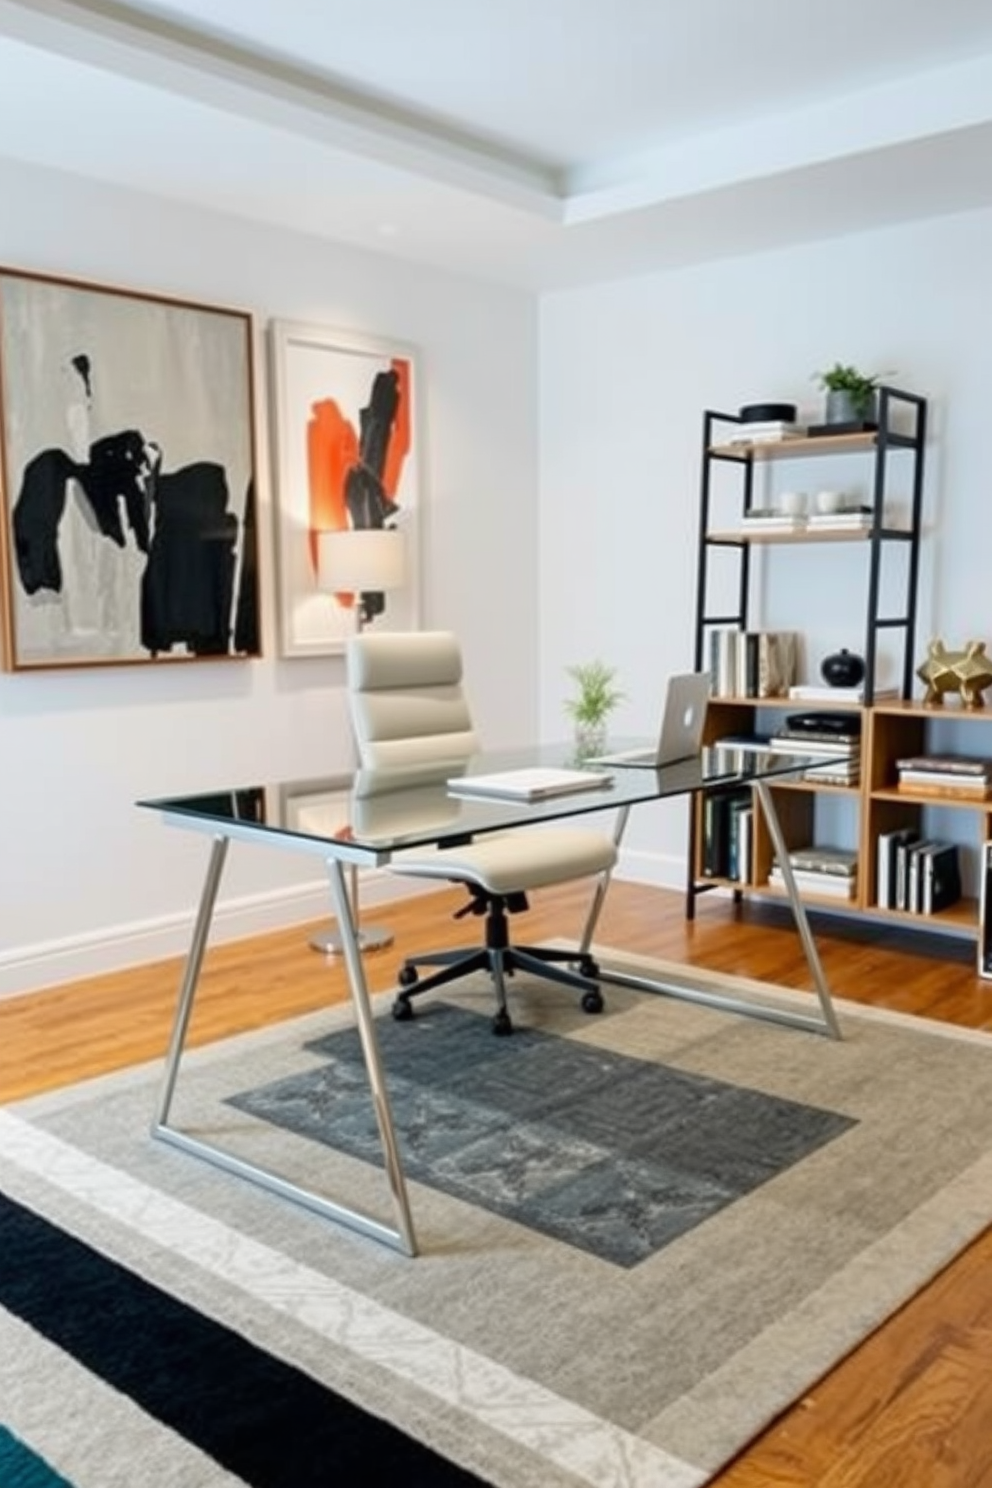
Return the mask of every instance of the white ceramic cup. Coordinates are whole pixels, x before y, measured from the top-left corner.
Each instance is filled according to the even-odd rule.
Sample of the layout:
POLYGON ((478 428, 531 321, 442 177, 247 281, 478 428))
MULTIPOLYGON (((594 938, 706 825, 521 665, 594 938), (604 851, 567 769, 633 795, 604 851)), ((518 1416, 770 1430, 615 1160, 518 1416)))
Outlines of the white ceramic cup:
POLYGON ((783 512, 790 515, 802 515, 807 510, 807 496, 806 492, 786 491, 779 495, 777 504, 779 509, 783 512))
POLYGON ((815 509, 821 513, 831 513, 843 510, 847 504, 845 493, 834 490, 823 490, 815 494, 815 509))

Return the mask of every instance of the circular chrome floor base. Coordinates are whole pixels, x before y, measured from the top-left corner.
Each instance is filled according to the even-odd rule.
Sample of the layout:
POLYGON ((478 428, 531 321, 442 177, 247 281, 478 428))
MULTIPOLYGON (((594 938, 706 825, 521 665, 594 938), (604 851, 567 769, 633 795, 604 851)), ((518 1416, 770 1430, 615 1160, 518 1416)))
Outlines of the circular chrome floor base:
MULTIPOLYGON (((384 927, 361 925, 358 930, 357 939, 360 952, 375 951, 389 946, 393 941, 393 933, 384 927)), ((343 948, 340 934, 336 928, 316 934, 309 942, 312 949, 322 952, 327 955, 340 955, 343 948)))

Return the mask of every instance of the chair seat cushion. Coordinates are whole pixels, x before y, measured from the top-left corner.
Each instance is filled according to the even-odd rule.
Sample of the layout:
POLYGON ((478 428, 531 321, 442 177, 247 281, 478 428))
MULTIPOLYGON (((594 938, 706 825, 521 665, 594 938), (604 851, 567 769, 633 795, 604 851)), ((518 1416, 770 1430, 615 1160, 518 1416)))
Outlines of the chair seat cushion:
POLYGON ((597 874, 615 866, 617 851, 613 840, 603 832, 573 828, 542 828, 485 835, 464 846, 423 850, 417 849, 397 854, 390 866, 400 874, 474 883, 495 894, 524 891, 597 874))

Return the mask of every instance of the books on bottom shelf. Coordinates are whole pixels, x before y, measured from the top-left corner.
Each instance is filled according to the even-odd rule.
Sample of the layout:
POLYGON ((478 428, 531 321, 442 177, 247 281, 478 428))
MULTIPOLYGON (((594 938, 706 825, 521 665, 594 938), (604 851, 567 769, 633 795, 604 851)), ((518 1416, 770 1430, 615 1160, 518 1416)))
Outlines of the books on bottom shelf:
POLYGON ((749 882, 752 856, 754 816, 751 789, 747 788, 724 792, 711 792, 704 795, 702 807, 701 873, 703 877, 723 878, 742 883, 749 882))
POLYGON ((958 844, 922 838, 916 829, 902 828, 879 834, 877 841, 876 882, 877 907, 924 914, 935 914, 957 902, 961 897, 961 876, 958 844))
POLYGON ((981 847, 979 893, 978 953, 978 975, 983 979, 992 980, 992 843, 984 842, 981 847))
MULTIPOLYGON (((857 853, 852 850, 812 844, 790 850, 788 857, 794 879, 799 892, 852 901, 856 894, 857 870, 857 853)), ((786 890, 785 875, 776 858, 773 862, 769 875, 769 886, 778 890, 786 890)))
MULTIPOLYGON (((856 879, 837 878, 830 875, 793 869, 793 877, 800 896, 807 894, 850 901, 856 896, 856 879)), ((787 893, 787 887, 781 867, 773 866, 769 874, 768 884, 773 889, 787 893)))

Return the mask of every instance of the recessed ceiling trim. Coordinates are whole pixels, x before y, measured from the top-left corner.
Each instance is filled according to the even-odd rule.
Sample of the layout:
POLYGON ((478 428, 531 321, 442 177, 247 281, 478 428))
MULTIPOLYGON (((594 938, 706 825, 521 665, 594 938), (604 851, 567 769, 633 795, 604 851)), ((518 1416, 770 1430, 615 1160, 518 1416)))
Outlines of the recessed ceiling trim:
POLYGON ((666 147, 572 172, 568 179, 564 219, 568 226, 641 210, 652 205, 782 173, 971 128, 992 121, 992 53, 961 64, 938 69, 785 113, 781 112, 727 129, 710 131, 666 147))
POLYGON ((554 169, 367 98, 325 78, 201 34, 162 19, 142 16, 120 5, 99 0, 0 0, 0 33, 26 44, 196 100, 219 110, 266 123, 495 200, 549 220, 562 220, 561 178, 554 169))

